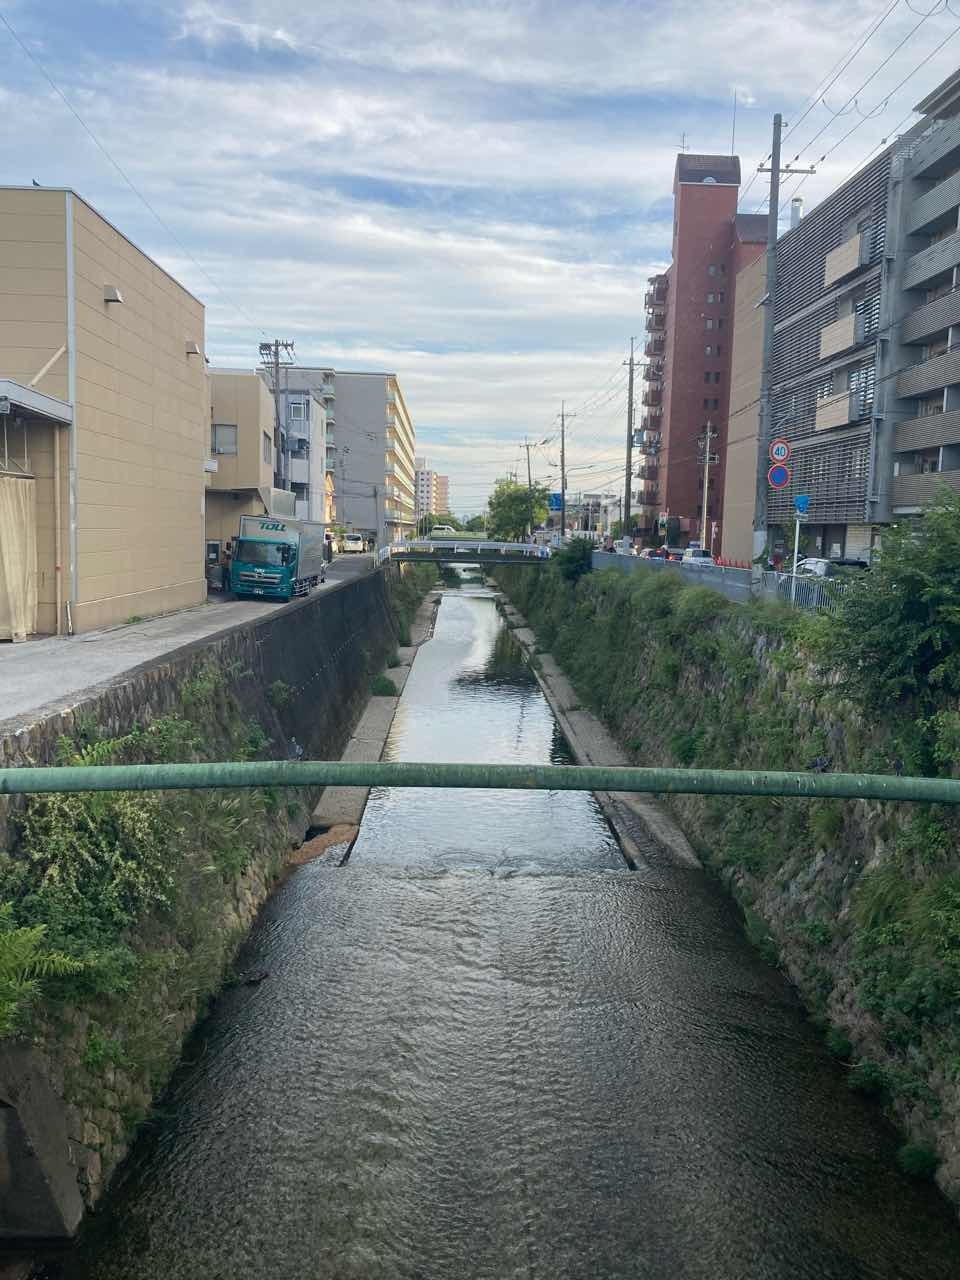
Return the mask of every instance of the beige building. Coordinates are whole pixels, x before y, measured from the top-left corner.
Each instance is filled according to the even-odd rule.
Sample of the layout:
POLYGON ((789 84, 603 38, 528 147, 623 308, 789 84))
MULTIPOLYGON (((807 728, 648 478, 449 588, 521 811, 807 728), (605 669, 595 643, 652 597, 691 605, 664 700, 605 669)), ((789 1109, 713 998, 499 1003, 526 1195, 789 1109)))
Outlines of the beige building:
POLYGON ((738 274, 736 281, 732 344, 730 393, 723 501, 721 554, 725 559, 749 563, 753 556, 753 527, 755 504, 763 325, 764 308, 760 304, 765 292, 766 253, 764 253, 738 274))
POLYGON ((203 566, 204 500, 209 432, 209 393, 204 354, 204 306, 71 190, 0 187, 0 412, 0 470, 0 636, 92 628, 199 603, 206 599, 203 566))
POLYGON ((450 514, 449 498, 449 477, 445 475, 436 474, 436 514, 441 515, 446 515, 450 514))
POLYGON ((227 543, 237 534, 241 515, 294 515, 294 493, 274 488, 276 410, 274 398, 257 372, 213 369, 211 373, 210 454, 217 467, 206 493, 206 560, 216 564, 227 543))
POLYGON ((415 498, 415 512, 417 521, 427 514, 439 514, 438 495, 438 474, 428 466, 426 459, 418 457, 415 461, 415 477, 416 481, 415 498))

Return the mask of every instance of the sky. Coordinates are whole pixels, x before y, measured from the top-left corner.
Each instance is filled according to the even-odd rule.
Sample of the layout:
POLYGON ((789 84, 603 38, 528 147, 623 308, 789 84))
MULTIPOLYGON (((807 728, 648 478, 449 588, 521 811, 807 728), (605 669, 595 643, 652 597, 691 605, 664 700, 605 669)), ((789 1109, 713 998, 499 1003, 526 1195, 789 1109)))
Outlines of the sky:
MULTIPOLYGON (((960 62, 960 0, 852 0, 777 0, 763 4, 727 0, 284 0, 0 0, 0 12, 102 146, 101 150, 7 28, 0 24, 2 182, 73 187, 206 303, 210 363, 253 368, 261 340, 293 339, 298 363, 396 371, 417 428, 418 453, 451 478, 451 506, 459 515, 480 511, 496 477, 527 469, 521 441, 530 439, 534 477, 556 488, 560 403, 568 409, 568 489, 621 488, 629 340, 642 337, 645 278, 669 262, 674 162, 678 148, 729 154, 737 99, 735 146, 745 169, 741 212, 765 211, 765 179, 754 172, 769 150, 771 116, 779 109, 786 120, 784 160, 819 167, 800 187, 808 209, 917 118, 910 109, 960 62)), ((784 184, 785 205, 800 180, 784 184)))

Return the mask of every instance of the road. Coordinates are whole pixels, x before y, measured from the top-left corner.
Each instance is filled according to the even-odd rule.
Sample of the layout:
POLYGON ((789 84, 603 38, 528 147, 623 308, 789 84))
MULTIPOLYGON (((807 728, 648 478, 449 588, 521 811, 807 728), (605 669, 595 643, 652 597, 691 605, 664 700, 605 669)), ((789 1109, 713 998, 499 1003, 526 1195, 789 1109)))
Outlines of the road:
MULTIPOLYGON (((163 616, 70 637, 42 637, 19 644, 0 644, 0 736, 75 702, 78 694, 188 644, 211 637, 224 630, 294 606, 211 596, 209 603, 163 616)), ((316 589, 318 594, 332 589, 340 583, 372 571, 372 555, 339 556, 329 568, 326 584, 316 589)))

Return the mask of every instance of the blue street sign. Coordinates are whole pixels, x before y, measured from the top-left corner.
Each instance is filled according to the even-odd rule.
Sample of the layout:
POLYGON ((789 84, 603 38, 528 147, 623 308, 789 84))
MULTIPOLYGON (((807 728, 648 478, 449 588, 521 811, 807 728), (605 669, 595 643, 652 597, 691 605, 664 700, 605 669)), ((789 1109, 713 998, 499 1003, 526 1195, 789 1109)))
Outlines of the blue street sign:
POLYGON ((791 473, 790 468, 781 463, 776 463, 769 468, 767 475, 769 484, 775 489, 781 489, 786 487, 790 483, 791 477, 791 473))
POLYGON ((562 495, 560 492, 550 493, 549 497, 548 506, 550 511, 561 511, 563 506, 562 499, 562 495))
POLYGON ((807 514, 810 500, 810 495, 797 495, 793 498, 795 510, 798 515, 807 514))

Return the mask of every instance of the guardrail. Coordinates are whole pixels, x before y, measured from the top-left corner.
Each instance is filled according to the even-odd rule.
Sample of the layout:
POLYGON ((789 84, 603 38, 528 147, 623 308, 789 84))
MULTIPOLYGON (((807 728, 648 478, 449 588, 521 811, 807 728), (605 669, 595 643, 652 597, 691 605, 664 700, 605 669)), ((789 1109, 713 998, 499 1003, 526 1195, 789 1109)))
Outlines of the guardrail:
POLYGON ((827 798, 960 804, 960 779, 868 774, 590 766, 406 762, 252 761, 118 766, 76 766, 0 769, 0 794, 32 794, 57 792, 132 791, 337 785, 392 787, 595 791, 664 794, 706 794, 827 798))
POLYGON ((463 539, 445 538, 441 540, 414 539, 390 543, 381 548, 377 554, 377 563, 382 564, 392 556, 399 555, 445 553, 460 555, 474 554, 483 555, 491 553, 517 555, 525 558, 544 559, 549 557, 551 548, 538 544, 534 544, 463 539))
POLYGON ((687 561, 674 561, 600 552, 593 552, 593 568, 598 570, 613 567, 628 573, 648 570, 680 574, 684 580, 708 586, 737 603, 746 603, 754 597, 780 600, 795 607, 815 611, 835 612, 848 585, 843 580, 790 574, 766 571, 761 574, 759 588, 755 586, 752 570, 687 561))

